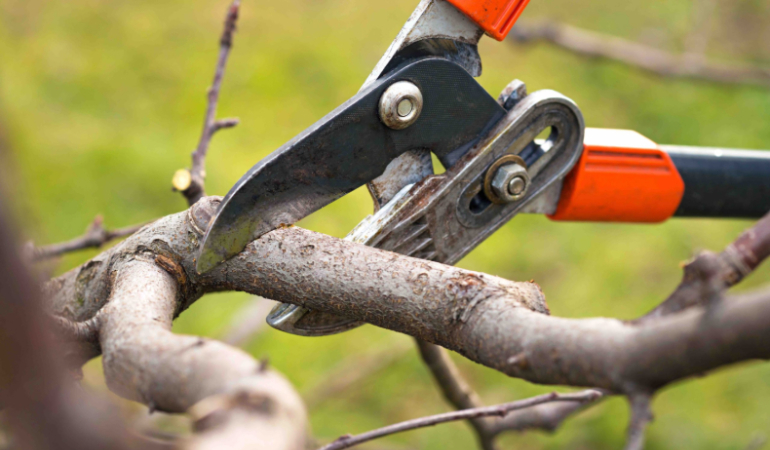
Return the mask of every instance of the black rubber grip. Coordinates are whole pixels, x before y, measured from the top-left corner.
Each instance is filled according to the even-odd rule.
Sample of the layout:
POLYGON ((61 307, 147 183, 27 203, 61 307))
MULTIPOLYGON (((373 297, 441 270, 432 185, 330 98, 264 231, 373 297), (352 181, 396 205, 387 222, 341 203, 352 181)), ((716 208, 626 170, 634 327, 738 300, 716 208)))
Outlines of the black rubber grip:
POLYGON ((674 215, 681 217, 757 218, 764 216, 770 209, 770 151, 733 150, 725 149, 671 146, 661 146, 671 157, 685 184, 685 191, 681 202, 674 215))

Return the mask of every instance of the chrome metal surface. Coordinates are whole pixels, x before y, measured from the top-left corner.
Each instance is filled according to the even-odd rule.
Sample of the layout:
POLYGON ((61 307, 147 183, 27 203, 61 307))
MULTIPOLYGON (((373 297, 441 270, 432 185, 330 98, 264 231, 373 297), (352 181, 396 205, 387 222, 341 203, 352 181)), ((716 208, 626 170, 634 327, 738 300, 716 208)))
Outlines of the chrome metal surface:
POLYGON ((383 123, 391 129, 400 130, 408 127, 418 120, 423 107, 423 96, 418 87, 414 84, 408 81, 401 81, 393 84, 383 93, 379 103, 379 116, 383 123))

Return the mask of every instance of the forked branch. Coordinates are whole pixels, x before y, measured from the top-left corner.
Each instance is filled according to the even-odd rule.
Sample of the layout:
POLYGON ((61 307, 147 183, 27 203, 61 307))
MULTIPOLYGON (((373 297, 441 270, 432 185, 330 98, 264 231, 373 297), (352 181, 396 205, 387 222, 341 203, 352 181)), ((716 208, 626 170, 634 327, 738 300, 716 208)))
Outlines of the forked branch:
POLYGON ((190 170, 181 169, 176 172, 172 180, 172 184, 175 190, 181 191, 183 195, 187 200, 189 205, 192 205, 205 195, 205 181, 206 173, 205 168, 206 158, 212 137, 218 130, 235 127, 240 121, 236 118, 217 120, 216 115, 221 88, 226 66, 233 44, 233 40, 239 14, 240 0, 234 0, 228 9, 225 19, 223 30, 220 40, 220 48, 213 81, 207 93, 207 103, 202 132, 196 149, 192 154, 192 165, 190 170))
POLYGON ((105 228, 103 224, 103 216, 97 215, 94 220, 88 227, 83 235, 65 242, 38 247, 33 247, 31 253, 31 260, 37 261, 60 256, 64 254, 90 248, 100 248, 106 244, 116 239, 129 236, 133 234, 146 224, 142 224, 111 230, 105 228))
POLYGON ((340 450, 358 445, 365 442, 401 432, 432 426, 453 421, 475 419, 485 417, 505 417, 509 412, 552 402, 584 402, 593 400, 601 395, 597 392, 589 391, 573 394, 560 394, 555 392, 517 401, 494 406, 483 407, 456 411, 407 421, 374 430, 354 436, 346 435, 325 446, 319 450, 340 450))

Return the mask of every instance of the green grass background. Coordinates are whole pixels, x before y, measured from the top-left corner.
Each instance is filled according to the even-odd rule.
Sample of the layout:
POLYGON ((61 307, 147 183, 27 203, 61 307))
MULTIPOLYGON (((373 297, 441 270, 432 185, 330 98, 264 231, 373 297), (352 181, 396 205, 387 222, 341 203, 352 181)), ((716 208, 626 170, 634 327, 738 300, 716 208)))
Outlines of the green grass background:
MULTIPOLYGON (((57 242, 80 234, 96 213, 104 214, 108 227, 126 226, 185 209, 182 197, 169 191, 172 172, 189 164, 189 154, 197 142, 227 0, 0 0, 0 131, 10 153, 3 157, 0 177, 25 235, 39 243, 57 242)), ((215 136, 208 161, 207 191, 222 195, 253 164, 354 94, 416 4, 416 0, 377 2, 358 0, 245 0, 221 100, 219 117, 238 116, 242 125, 215 136)), ((458 265, 516 280, 534 279, 543 287, 554 315, 570 317, 604 316, 630 318, 648 311, 671 291, 680 277, 679 263, 698 249, 721 249, 750 223, 724 220, 675 220, 659 225, 553 223, 542 217, 521 216, 511 221, 458 265)), ((485 62, 481 84, 495 96, 514 77, 526 81, 531 91, 550 87, 578 102, 589 126, 633 128, 661 143, 770 149, 770 89, 722 85, 699 81, 664 79, 612 62, 580 57, 544 44, 524 46, 484 39, 480 49, 485 62)), ((656 419, 649 431, 649 449, 740 449, 770 433, 770 366, 748 363, 718 371, 709 377, 681 382, 661 392, 654 404, 656 419)), ((310 411, 314 435, 321 441, 448 409, 413 351, 387 368, 310 411)), ((680 52, 693 26, 693 1, 534 0, 522 20, 550 18, 680 52)), ((257 357, 266 357, 305 394, 323 388, 323 381, 336 367, 393 346, 409 344, 406 336, 367 326, 339 336, 311 339, 265 330, 245 347, 257 357)), ((766 0, 722 1, 710 23, 709 55, 724 61, 770 63, 770 3, 766 0)), ((625 401, 617 398, 572 419, 554 436, 538 432, 503 437, 502 446, 513 449, 608 449, 621 447, 627 416, 625 401)), ((175 331, 219 337, 249 297, 236 293, 205 297, 179 318, 175 331)), ((303 227, 342 237, 372 209, 367 192, 359 190, 303 221, 303 227)), ((550 390, 506 377, 456 356, 463 372, 487 403, 507 401, 550 390)), ((459 423, 406 433, 375 444, 380 448, 463 449, 475 445, 467 425, 459 423)), ((96 253, 92 251, 64 257, 57 270, 68 270, 96 253)), ((99 361, 88 365, 87 382, 101 390, 99 361)), ((770 278, 766 267, 745 282, 754 287, 770 278)))

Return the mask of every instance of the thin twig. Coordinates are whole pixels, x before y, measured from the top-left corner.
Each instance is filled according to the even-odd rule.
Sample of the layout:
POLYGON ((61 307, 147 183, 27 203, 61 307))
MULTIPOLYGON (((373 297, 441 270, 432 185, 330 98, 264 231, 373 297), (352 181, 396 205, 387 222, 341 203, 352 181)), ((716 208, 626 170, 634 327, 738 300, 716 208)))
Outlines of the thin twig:
POLYGON ((462 410, 425 417, 395 424, 354 436, 346 435, 323 447, 319 450, 338 450, 352 447, 359 444, 390 435, 415 429, 427 427, 454 421, 493 416, 504 417, 508 412, 550 402, 568 401, 573 402, 582 402, 594 400, 601 393, 594 391, 589 391, 573 394, 560 394, 555 392, 534 397, 527 399, 494 406, 462 410))
POLYGON ((495 436, 507 432, 523 432, 529 430, 540 430, 552 433, 556 431, 561 425, 566 420, 573 415, 580 412, 590 406, 596 405, 601 400, 607 397, 608 392, 592 390, 599 394, 594 399, 576 403, 548 403, 512 412, 505 417, 496 419, 490 431, 495 436))
POLYGON ((650 411, 650 405, 651 397, 647 394, 637 394, 629 397, 631 412, 631 417, 627 434, 627 441, 624 450, 640 450, 644 449, 645 433, 647 426, 652 420, 652 415, 650 411))
POLYGON ((33 247, 31 251, 31 257, 32 261, 38 261, 55 257, 68 253, 90 248, 100 248, 104 245, 113 240, 131 235, 146 225, 146 223, 113 230, 105 229, 103 225, 103 216, 97 215, 94 220, 88 227, 83 235, 72 240, 61 243, 48 245, 40 247, 33 247))
MULTIPOLYGON (((475 430, 481 449, 495 449, 495 438, 500 434, 511 431, 541 430, 553 432, 568 418, 591 404, 596 404, 600 399, 605 397, 607 393, 595 390, 587 390, 582 393, 599 393, 594 400, 577 403, 549 403, 511 412, 503 418, 475 418, 468 421, 475 430)), ((420 340, 416 340, 421 357, 433 376, 436 383, 447 401, 458 410, 482 407, 484 406, 478 396, 463 378, 457 367, 443 348, 420 340)))
POLYGON ((239 310, 235 315, 230 325, 223 335, 222 341, 233 346, 242 346, 263 330, 266 324, 266 318, 272 308, 275 304, 275 302, 259 297, 253 297, 250 302, 239 310))
POLYGON ((513 41, 525 43, 540 40, 546 41, 575 53, 592 57, 599 57, 621 62, 662 76, 701 79, 716 82, 770 86, 770 68, 730 63, 718 63, 705 61, 701 55, 688 53, 683 55, 678 55, 619 38, 589 31, 563 24, 551 22, 520 23, 511 30, 510 37, 513 41))
POLYGON ((372 352, 362 355, 354 355, 342 361, 334 368, 328 372, 326 376, 304 392, 306 406, 311 410, 331 398, 337 398, 362 381, 368 378, 401 360, 407 355, 411 347, 399 341, 397 343, 377 352, 372 352))
MULTIPOLYGON (((461 410, 484 407, 478 395, 463 378, 457 367, 443 348, 419 339, 415 339, 421 358, 430 371, 436 384, 447 401, 458 410, 461 410)), ((480 417, 467 420, 474 430, 480 447, 484 450, 492 450, 496 448, 494 441, 495 436, 491 429, 492 422, 487 418, 480 417)))
POLYGON ((193 205, 201 198, 206 195, 204 186, 206 173, 205 168, 206 157, 212 136, 219 130, 236 126, 240 122, 236 118, 217 120, 216 115, 220 92, 227 62, 233 43, 233 38, 239 13, 240 0, 234 0, 228 9, 225 19, 223 31, 220 40, 220 49, 213 81, 207 95, 207 105, 202 132, 196 149, 192 154, 192 166, 190 170, 182 169, 175 174, 172 183, 174 188, 182 192, 189 205, 193 205))

